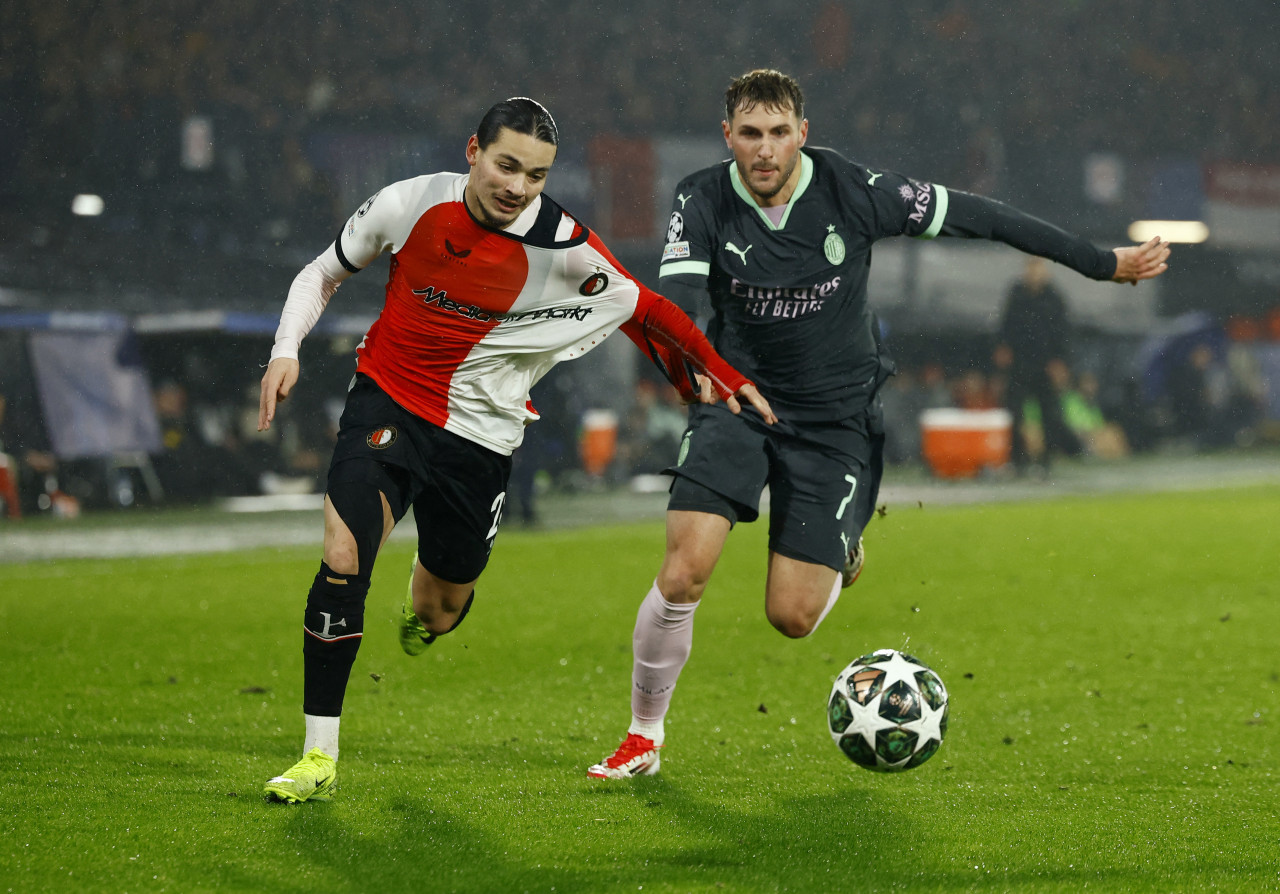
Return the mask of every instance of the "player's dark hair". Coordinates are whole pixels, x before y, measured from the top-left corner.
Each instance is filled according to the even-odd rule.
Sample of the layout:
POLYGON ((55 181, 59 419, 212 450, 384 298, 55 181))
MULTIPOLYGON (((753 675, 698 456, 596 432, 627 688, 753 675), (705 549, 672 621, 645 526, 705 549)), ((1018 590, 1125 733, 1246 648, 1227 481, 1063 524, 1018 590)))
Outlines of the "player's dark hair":
POLYGON ((498 138, 501 129, 506 128, 518 133, 529 135, 540 141, 558 146, 558 130, 554 120, 548 110, 535 100, 525 97, 512 97, 496 104, 487 111, 477 128, 476 135, 480 148, 485 149, 498 138))
POLYGON ((743 111, 749 111, 759 105, 770 111, 780 111, 793 110, 798 118, 804 119, 804 100, 800 86, 794 78, 772 69, 756 69, 735 78, 725 92, 726 121, 730 121, 740 106, 743 111))

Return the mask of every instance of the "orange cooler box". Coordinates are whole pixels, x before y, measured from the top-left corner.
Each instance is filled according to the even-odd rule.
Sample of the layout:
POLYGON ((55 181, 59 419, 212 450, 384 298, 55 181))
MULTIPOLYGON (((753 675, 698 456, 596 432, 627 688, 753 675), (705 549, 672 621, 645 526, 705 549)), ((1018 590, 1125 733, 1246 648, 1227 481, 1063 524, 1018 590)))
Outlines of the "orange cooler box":
POLYGON ((1006 464, 1010 458, 1012 421, 1010 413, 1004 409, 986 410, 967 410, 951 408, 927 409, 920 416, 923 458, 935 475, 945 478, 964 478, 976 476, 983 468, 994 468, 1006 464))
POLYGON ((583 414, 579 448, 584 470, 593 477, 602 477, 617 454, 618 417, 613 411, 601 409, 590 409, 583 414))

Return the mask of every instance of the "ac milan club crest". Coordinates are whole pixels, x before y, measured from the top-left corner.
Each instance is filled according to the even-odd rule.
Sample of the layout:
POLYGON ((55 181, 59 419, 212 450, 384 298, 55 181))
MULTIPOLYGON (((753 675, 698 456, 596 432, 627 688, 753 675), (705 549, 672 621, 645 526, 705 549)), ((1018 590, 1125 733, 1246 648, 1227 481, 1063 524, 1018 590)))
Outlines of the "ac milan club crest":
POLYGON ((384 426, 375 429, 369 433, 366 439, 368 445, 374 449, 384 449, 390 446, 395 442, 398 432, 394 426, 384 426))

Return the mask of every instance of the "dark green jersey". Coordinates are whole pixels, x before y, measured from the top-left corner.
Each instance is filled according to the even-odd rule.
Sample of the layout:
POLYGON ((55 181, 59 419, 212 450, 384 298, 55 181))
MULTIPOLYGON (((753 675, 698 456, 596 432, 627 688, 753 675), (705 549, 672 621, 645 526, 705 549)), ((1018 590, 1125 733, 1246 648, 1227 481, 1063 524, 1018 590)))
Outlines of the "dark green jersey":
POLYGON ((691 312, 708 295, 712 313, 707 333, 720 355, 755 383, 779 413, 795 420, 840 420, 865 408, 892 367, 877 338, 875 317, 868 304, 867 283, 873 243, 882 238, 901 235, 925 238, 941 235, 992 238, 1056 259, 1098 279, 1110 276, 1115 264, 1085 242, 997 202, 851 162, 830 149, 803 149, 799 184, 776 226, 748 194, 731 160, 691 174, 678 184, 661 264, 659 289, 691 312))

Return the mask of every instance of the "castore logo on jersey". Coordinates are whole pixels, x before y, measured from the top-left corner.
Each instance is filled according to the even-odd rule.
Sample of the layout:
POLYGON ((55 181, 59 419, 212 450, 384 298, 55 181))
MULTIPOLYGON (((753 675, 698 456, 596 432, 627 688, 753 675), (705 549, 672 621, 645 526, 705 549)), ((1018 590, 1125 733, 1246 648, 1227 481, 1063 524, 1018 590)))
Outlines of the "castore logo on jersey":
POLYGON ((447 252, 452 256, 456 258, 466 258, 472 253, 472 249, 458 249, 446 238, 444 241, 447 252))

